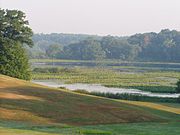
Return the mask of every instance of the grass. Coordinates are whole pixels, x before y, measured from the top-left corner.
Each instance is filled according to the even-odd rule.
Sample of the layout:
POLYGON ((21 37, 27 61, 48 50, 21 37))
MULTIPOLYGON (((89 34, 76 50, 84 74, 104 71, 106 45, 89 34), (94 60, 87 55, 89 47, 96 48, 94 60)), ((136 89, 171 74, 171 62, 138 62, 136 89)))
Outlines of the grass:
MULTIPOLYGON (((52 135, 52 133, 45 133, 33 131, 28 130, 30 131, 20 129, 16 129, 2 128, 0 126, 0 133, 3 135, 52 135)), ((56 135, 61 135, 59 134, 53 134, 56 135)))
MULTIPOLYGON (((7 135, 176 135, 180 134, 180 105, 173 103, 159 103, 141 102, 118 100, 110 99, 71 92, 61 89, 55 89, 33 84, 32 83, 0 75, 0 134, 7 135)), ((175 83, 180 77, 180 72, 170 71, 159 71, 159 66, 162 65, 173 67, 179 66, 179 63, 139 62, 133 62, 111 61, 112 60, 98 62, 94 61, 59 60, 54 60, 54 62, 77 63, 88 63, 103 64, 97 68, 78 67, 76 68, 67 68, 56 66, 59 68, 58 73, 45 73, 33 72, 33 79, 57 79, 60 81, 64 81, 67 83, 98 83, 109 87, 136 88, 146 91, 168 93, 175 93, 175 83), (117 66, 122 63, 128 64, 125 66, 117 66), (138 70, 149 72, 133 72, 138 70), (137 64, 143 65, 144 67, 137 66, 137 64), (118 71, 127 71, 126 73, 118 71)), ((52 60, 31 60, 32 63, 37 62, 47 62, 51 64, 52 60)))
POLYGON ((121 100, 121 102, 127 103, 133 105, 141 106, 155 109, 160 110, 171 112, 175 113, 180 115, 180 108, 174 108, 177 106, 173 106, 173 107, 169 105, 167 106, 166 107, 167 104, 162 105, 157 103, 144 102, 136 101, 131 101, 121 100))
POLYGON ((112 135, 127 135, 136 134, 157 135, 171 132, 171 135, 179 134, 179 126, 180 116, 175 107, 171 107, 164 105, 153 104, 146 102, 147 103, 132 102, 128 102, 92 96, 70 92, 61 89, 57 89, 49 88, 24 81, 12 78, 6 76, 0 75, 0 132, 4 135, 54 135, 58 134, 72 135, 83 135, 112 135), (159 124, 157 131, 152 130, 159 124))
POLYGON ((61 123, 71 125, 87 125, 100 124, 132 122, 151 121, 155 121, 160 118, 155 115, 148 112, 144 113, 144 111, 132 105, 132 106, 125 103, 121 103, 103 98, 99 98, 90 96, 86 96, 72 93, 60 90, 53 89, 40 86, 19 80, 3 76, 0 76, 0 84, 1 88, 0 91, 1 95, 0 114, 0 119, 5 120, 26 121, 36 123, 45 123, 49 124, 54 123, 61 123))
POLYGON ((100 84, 104 85, 108 87, 113 87, 128 88, 139 89, 144 91, 148 91, 162 93, 175 93, 176 91, 176 83, 177 81, 180 77, 180 72, 166 71, 151 72, 135 73, 127 73, 110 70, 102 68, 61 68, 60 72, 56 73, 44 73, 34 72, 33 75, 33 79, 57 79, 64 82, 69 83, 83 83, 100 84))
POLYGON ((176 135, 180 134, 180 128, 179 130, 180 123, 176 122, 164 122, 162 123, 137 123, 117 124, 98 125, 94 126, 82 126, 76 127, 62 128, 58 128, 55 126, 48 127, 46 126, 39 126, 35 125, 31 126, 25 124, 18 127, 11 124, 8 124, 8 127, 7 124, 8 123, 0 124, 0 133, 3 133, 3 135, 176 135), (5 127, 6 124, 6 129, 5 127))
MULTIPOLYGON (((114 135, 178 135, 180 132, 179 128, 180 124, 178 123, 138 123, 140 124, 134 123, 136 124, 122 124, 114 125, 98 126, 93 128, 97 129, 102 130, 110 132, 114 135)), ((88 129, 92 129, 92 127, 85 127, 88 129)))
POLYGON ((180 103, 162 103, 162 105, 166 105, 167 106, 176 108, 180 108, 180 103))

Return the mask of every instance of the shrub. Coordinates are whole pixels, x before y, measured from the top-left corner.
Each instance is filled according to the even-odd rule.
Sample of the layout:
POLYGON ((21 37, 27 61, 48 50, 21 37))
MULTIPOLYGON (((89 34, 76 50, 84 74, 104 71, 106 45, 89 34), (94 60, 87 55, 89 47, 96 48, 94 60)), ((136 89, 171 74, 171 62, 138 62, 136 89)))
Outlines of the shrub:
POLYGON ((177 81, 177 85, 176 92, 179 93, 180 93, 180 78, 178 82, 177 81))
POLYGON ((28 58, 23 47, 19 44, 15 44, 13 45, 9 44, 5 44, 0 46, 0 74, 2 74, 17 78, 26 80, 30 80, 31 78, 30 66, 29 66, 28 62, 28 58), (9 49, 10 48, 12 49, 9 49))
POLYGON ((34 67, 33 72, 38 73, 54 73, 52 74, 59 73, 74 73, 77 71, 75 69, 67 68, 59 68, 55 67, 53 68, 35 68, 34 67))
POLYGON ((115 99, 129 100, 134 101, 141 101, 156 102, 164 102, 175 103, 179 103, 180 101, 180 97, 178 98, 173 98, 165 97, 167 98, 161 97, 153 97, 145 96, 140 94, 136 94, 120 93, 115 93, 117 94, 112 93, 108 93, 94 92, 89 92, 85 90, 78 90, 74 91, 74 92, 86 94, 93 95, 97 96, 110 98, 115 99))

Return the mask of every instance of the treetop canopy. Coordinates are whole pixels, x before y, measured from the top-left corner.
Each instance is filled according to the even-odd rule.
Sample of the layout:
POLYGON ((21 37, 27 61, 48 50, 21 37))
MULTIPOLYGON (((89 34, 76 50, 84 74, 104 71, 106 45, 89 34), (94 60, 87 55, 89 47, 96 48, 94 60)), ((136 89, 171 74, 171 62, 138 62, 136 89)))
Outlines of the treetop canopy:
POLYGON ((25 15, 22 11, 14 10, 8 10, 0 9, 0 41, 6 42, 12 40, 15 42, 20 42, 22 44, 26 44, 31 47, 33 46, 33 42, 32 39, 33 33, 31 29, 27 20, 25 20, 26 16, 25 15))

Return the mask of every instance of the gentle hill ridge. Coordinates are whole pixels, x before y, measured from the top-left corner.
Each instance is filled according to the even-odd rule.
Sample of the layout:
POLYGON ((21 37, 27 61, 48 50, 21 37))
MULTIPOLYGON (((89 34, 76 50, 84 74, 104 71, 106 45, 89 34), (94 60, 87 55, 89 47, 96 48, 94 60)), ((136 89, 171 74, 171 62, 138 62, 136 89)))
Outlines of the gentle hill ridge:
MULTIPOLYGON (((71 125, 88 125, 101 124, 122 123, 135 122, 162 121, 161 117, 155 113, 151 113, 150 111, 138 106, 106 99, 104 98, 99 98, 95 97, 76 94, 58 89, 49 88, 34 84, 24 81, 1 75, 0 76, 0 120, 5 120, 22 121, 34 123, 50 124, 55 123, 59 123, 71 125)), ((176 114, 168 113, 164 112, 162 113, 166 113, 166 116, 172 115, 176 118, 176 114)))

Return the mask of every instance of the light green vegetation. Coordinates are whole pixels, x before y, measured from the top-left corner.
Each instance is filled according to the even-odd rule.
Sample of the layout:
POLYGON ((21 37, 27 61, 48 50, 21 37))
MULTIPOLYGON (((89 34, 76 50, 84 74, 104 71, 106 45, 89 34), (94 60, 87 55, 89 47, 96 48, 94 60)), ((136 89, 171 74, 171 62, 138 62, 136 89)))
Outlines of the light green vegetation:
POLYGON ((138 89, 146 91, 166 93, 171 93, 176 92, 176 83, 180 77, 180 72, 166 71, 146 72, 135 72, 131 73, 127 72, 119 72, 119 71, 102 68, 68 68, 58 67, 61 69, 56 73, 44 73, 34 72, 33 75, 33 79, 57 79, 64 82, 69 83, 82 83, 101 84, 110 87, 132 88, 138 89))
POLYGON ((172 122, 154 123, 138 123, 120 124, 103 125, 89 126, 69 127, 63 127, 44 125, 28 125, 23 123, 10 122, 12 123, 5 122, 1 122, 0 125, 0 133, 3 133, 3 135, 176 135, 180 134, 180 123, 176 122, 172 122))

